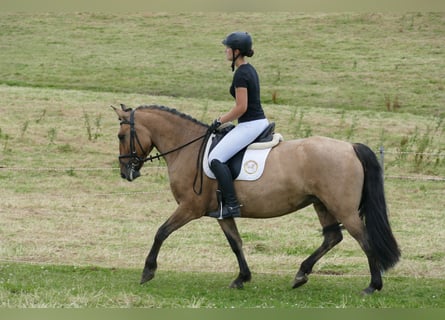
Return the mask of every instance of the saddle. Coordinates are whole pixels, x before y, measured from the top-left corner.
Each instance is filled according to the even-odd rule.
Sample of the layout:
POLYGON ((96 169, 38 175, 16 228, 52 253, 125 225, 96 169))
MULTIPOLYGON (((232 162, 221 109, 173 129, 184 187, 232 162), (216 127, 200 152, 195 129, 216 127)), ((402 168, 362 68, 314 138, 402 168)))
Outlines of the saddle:
MULTIPOLYGON (((281 135, 275 133, 275 123, 271 122, 266 128, 251 144, 234 155, 227 163, 233 179, 244 180, 255 180, 259 178, 263 172, 265 160, 270 150, 279 143, 283 139, 281 135), (241 169, 244 169, 244 175, 241 169)), ((204 166, 204 170, 207 176, 211 178, 214 178, 213 174, 208 166, 208 155, 213 149, 222 139, 223 137, 235 127, 232 123, 222 125, 210 138, 205 153, 204 166)))

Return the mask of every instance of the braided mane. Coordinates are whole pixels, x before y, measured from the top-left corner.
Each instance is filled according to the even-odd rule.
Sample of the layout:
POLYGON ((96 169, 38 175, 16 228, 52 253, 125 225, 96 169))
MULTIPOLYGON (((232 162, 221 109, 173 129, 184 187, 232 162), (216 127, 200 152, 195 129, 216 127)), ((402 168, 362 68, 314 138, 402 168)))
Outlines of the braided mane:
POLYGON ((208 127, 208 125, 203 123, 200 121, 192 117, 191 116, 181 112, 176 109, 158 105, 142 105, 136 108, 137 109, 147 109, 164 111, 180 117, 181 118, 185 119, 202 126, 208 127))

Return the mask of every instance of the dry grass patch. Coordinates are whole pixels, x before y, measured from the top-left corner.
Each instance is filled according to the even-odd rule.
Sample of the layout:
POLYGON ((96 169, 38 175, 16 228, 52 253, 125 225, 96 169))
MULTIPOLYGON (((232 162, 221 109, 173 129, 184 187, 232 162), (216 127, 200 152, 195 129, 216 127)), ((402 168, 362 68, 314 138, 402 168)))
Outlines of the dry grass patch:
MULTIPOLYGON (((205 122, 209 121, 227 107, 218 102, 172 98, 65 90, 0 87, 3 99, 0 109, 5 116, 0 119, 0 129, 10 138, 0 140, 3 148, 0 159, 5 168, 0 171, 2 183, 2 205, 0 213, 3 222, 0 234, 2 245, 1 257, 3 261, 141 268, 157 229, 173 211, 176 204, 169 190, 168 179, 163 162, 148 164, 142 171, 143 176, 133 184, 121 180, 117 168, 117 138, 118 122, 108 105, 124 102, 131 106, 147 103, 157 103, 175 107, 205 122), (84 123, 85 111, 94 119, 100 117, 100 136, 90 141, 84 123), (57 133, 51 140, 48 133, 54 127, 57 133), (24 122, 29 125, 23 133, 24 122)), ((440 253, 444 243, 441 210, 444 206, 443 182, 420 182, 405 180, 386 180, 386 191, 394 231, 403 251, 402 262, 389 274, 400 275, 422 275, 430 277, 442 277, 444 258, 440 253)), ((313 133, 343 138, 349 133, 354 141, 362 141, 376 147, 380 144, 382 127, 385 131, 384 141, 390 146, 416 128, 424 133, 431 122, 431 117, 396 113, 345 112, 329 108, 322 113, 310 108, 264 105, 272 120, 277 122, 277 131, 289 139, 303 135, 305 128, 313 133)), ((240 220, 238 224, 244 238, 246 253, 253 272, 294 274, 298 266, 321 242, 321 228, 311 207, 292 215, 263 221, 240 220)), ((235 258, 216 222, 207 217, 186 226, 172 235, 166 242, 159 256, 159 270, 216 271, 234 272, 237 268, 235 258)), ((316 266, 315 272, 349 274, 367 274, 365 257, 356 243, 347 235, 342 243, 316 266)), ((386 167, 386 174, 404 174, 404 167, 396 165, 386 167)), ((434 136, 436 143, 443 143, 443 135, 434 136)))

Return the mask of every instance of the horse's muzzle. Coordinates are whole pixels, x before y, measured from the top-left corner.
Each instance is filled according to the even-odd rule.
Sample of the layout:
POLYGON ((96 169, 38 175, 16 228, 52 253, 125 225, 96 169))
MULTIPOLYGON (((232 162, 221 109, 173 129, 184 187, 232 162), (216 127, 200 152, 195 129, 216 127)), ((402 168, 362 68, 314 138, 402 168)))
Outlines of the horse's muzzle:
POLYGON ((132 181, 139 177, 141 175, 139 170, 137 170, 130 166, 130 168, 126 168, 125 172, 121 172, 121 176, 122 178, 127 180, 131 182, 132 181))

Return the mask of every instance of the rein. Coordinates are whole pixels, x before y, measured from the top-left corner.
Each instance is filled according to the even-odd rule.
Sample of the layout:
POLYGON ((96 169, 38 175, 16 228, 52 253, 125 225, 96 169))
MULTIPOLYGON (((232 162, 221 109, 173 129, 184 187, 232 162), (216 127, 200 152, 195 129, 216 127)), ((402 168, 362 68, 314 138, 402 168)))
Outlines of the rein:
POLYGON ((193 141, 187 142, 187 143, 169 151, 159 154, 160 153, 156 153, 156 155, 147 157, 141 160, 143 162, 151 161, 152 162, 154 160, 159 159, 164 156, 171 153, 178 151, 188 146, 201 139, 205 138, 207 134, 205 134, 201 136, 192 140, 193 141))
POLYGON ((119 125, 126 124, 130 125, 130 154, 120 155, 119 160, 123 159, 128 158, 130 159, 127 167, 134 169, 139 166, 148 161, 152 162, 154 160, 159 159, 164 156, 169 154, 180 150, 202 139, 204 140, 201 145, 198 153, 197 164, 197 169, 194 180, 193 185, 193 189, 196 194, 199 195, 202 193, 203 187, 203 169, 202 165, 204 156, 205 147, 210 136, 212 134, 208 129, 205 134, 194 139, 178 147, 168 151, 160 154, 156 152, 156 155, 143 158, 138 156, 135 147, 135 140, 144 154, 146 153, 142 146, 138 137, 135 129, 135 125, 134 116, 136 109, 130 112, 130 121, 122 120, 119 125), (197 192, 195 187, 199 175, 200 181, 200 186, 197 192))

